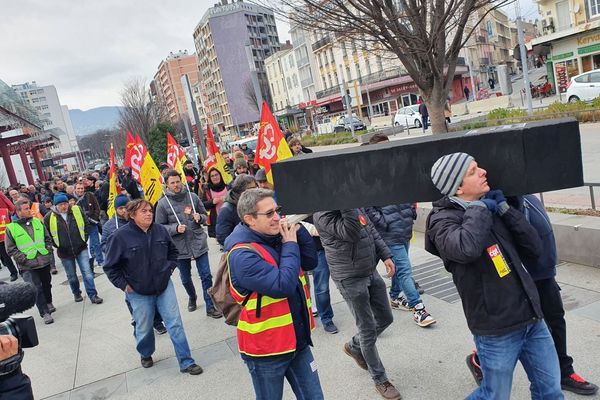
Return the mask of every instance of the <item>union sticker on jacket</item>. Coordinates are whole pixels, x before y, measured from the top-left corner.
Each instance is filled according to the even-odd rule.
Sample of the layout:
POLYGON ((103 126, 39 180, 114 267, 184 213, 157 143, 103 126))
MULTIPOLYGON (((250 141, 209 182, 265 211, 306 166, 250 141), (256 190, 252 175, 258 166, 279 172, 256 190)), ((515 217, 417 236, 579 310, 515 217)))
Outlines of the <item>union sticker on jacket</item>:
POLYGON ((188 206, 186 208, 185 206, 184 213, 184 214, 189 215, 192 213, 192 207, 188 206))
POLYGON ((494 265, 499 276, 502 278, 510 273, 511 271, 498 245, 495 244, 487 248, 487 251, 494 265))

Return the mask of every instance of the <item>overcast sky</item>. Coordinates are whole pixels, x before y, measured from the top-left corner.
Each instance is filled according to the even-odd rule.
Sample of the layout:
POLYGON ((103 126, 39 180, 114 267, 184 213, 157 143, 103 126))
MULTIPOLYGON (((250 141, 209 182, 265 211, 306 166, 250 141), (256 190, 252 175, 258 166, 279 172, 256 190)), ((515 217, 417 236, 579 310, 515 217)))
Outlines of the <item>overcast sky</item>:
MULTIPOLYGON (((155 0, 2 0, 2 13, 4 17, 0 23, 0 78, 9 85, 34 81, 39 85, 56 85, 61 103, 73 108, 87 109, 107 105, 119 105, 119 92, 125 82, 131 77, 143 77, 149 82, 155 73, 160 62, 172 51, 187 49, 191 54, 194 50, 193 30, 207 9, 218 0, 177 0, 173 1, 155 0)), ((522 13, 527 20, 537 18, 537 8, 533 0, 521 0, 522 13)), ((289 39, 288 26, 279 20, 278 27, 281 42, 289 39)), ((506 11, 514 17, 514 5, 506 11)))

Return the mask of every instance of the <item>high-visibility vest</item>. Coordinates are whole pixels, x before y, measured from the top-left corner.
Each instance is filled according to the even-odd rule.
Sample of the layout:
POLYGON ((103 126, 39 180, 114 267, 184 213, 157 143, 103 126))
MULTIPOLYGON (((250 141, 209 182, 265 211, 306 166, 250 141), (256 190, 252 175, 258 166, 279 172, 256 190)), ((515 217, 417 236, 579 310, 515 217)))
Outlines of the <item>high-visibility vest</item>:
MULTIPOLYGON (((253 292, 244 306, 246 297, 238 292, 233 285, 229 285, 232 297, 238 304, 242 305, 242 309, 237 327, 238 346, 240 353, 256 357, 272 356, 290 353, 296 351, 296 338, 290 306, 287 298, 273 298, 253 292), (260 315, 257 316, 257 308, 260 301, 260 315)), ((228 254, 237 249, 247 249, 258 252, 264 260, 273 265, 274 269, 278 267, 277 263, 266 249, 257 243, 249 244, 240 244, 233 247, 228 254)), ((310 330, 314 329, 315 325, 311 309, 310 293, 304 273, 300 269, 299 279, 303 287, 306 301, 306 310, 310 323, 310 330)))
POLYGON ((3 242, 5 238, 5 233, 6 227, 11 221, 9 210, 6 208, 0 208, 0 242, 3 242))
POLYGON ((31 260, 36 258, 38 253, 46 256, 49 253, 45 246, 44 233, 44 226, 38 219, 32 218, 31 221, 34 235, 33 239, 26 230, 19 224, 15 222, 12 222, 6 226, 12 237, 18 250, 25 254, 27 259, 31 260))
MULTIPOLYGON (((81 237, 84 242, 86 241, 85 236, 85 221, 83 215, 79 206, 73 205, 71 208, 81 237)), ((50 233, 55 244, 58 248, 60 245, 58 232, 57 219, 56 213, 53 212, 50 217, 49 223, 50 227, 49 226, 50 233)))

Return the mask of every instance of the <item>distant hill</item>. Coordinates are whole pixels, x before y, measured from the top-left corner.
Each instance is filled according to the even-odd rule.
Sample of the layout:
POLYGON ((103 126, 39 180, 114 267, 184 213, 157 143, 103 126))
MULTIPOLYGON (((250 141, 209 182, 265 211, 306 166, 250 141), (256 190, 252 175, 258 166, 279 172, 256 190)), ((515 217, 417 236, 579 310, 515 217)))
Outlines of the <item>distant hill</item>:
POLYGON ((73 109, 68 111, 72 122, 75 133, 78 136, 83 136, 91 134, 100 129, 110 129, 116 127, 119 119, 119 110, 123 107, 115 106, 107 106, 103 107, 99 107, 83 111, 79 109, 73 109))

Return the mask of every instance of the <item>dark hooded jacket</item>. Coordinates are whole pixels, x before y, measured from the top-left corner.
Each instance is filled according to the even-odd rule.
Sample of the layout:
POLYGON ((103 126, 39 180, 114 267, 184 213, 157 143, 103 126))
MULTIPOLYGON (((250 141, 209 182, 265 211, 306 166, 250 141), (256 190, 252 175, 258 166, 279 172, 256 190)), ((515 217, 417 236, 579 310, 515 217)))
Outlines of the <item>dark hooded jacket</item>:
POLYGON ((241 221, 237 212, 237 203, 241 194, 230 189, 217 217, 216 232, 216 238, 219 244, 224 245, 226 238, 232 233, 234 229, 241 221))
POLYGON ((381 207, 372 207, 366 208, 366 212, 369 218, 385 242, 388 246, 397 245, 403 245, 409 242, 412 235, 413 223, 416 218, 416 210, 412 204, 407 203, 405 204, 392 205, 381 207))
POLYGON ((541 241, 534 228, 528 223, 520 212, 511 207, 500 217, 497 213, 492 214, 486 207, 472 203, 465 208, 446 197, 433 203, 433 208, 427 219, 427 229, 425 239, 425 249, 431 253, 442 258, 446 269, 451 273, 460 296, 469 328, 474 335, 500 335, 505 334, 537 321, 543 318, 537 289, 533 280, 521 262, 522 256, 539 257, 541 250, 541 241), (511 272, 501 277, 491 257, 490 250, 494 245, 498 247, 511 272))
POLYGON ((331 276, 334 281, 341 281, 346 278, 365 277, 370 276, 376 269, 379 260, 385 260, 391 257, 391 252, 362 208, 349 210, 320 212, 313 214, 314 224, 318 231, 325 251, 326 259, 330 269, 331 276))

